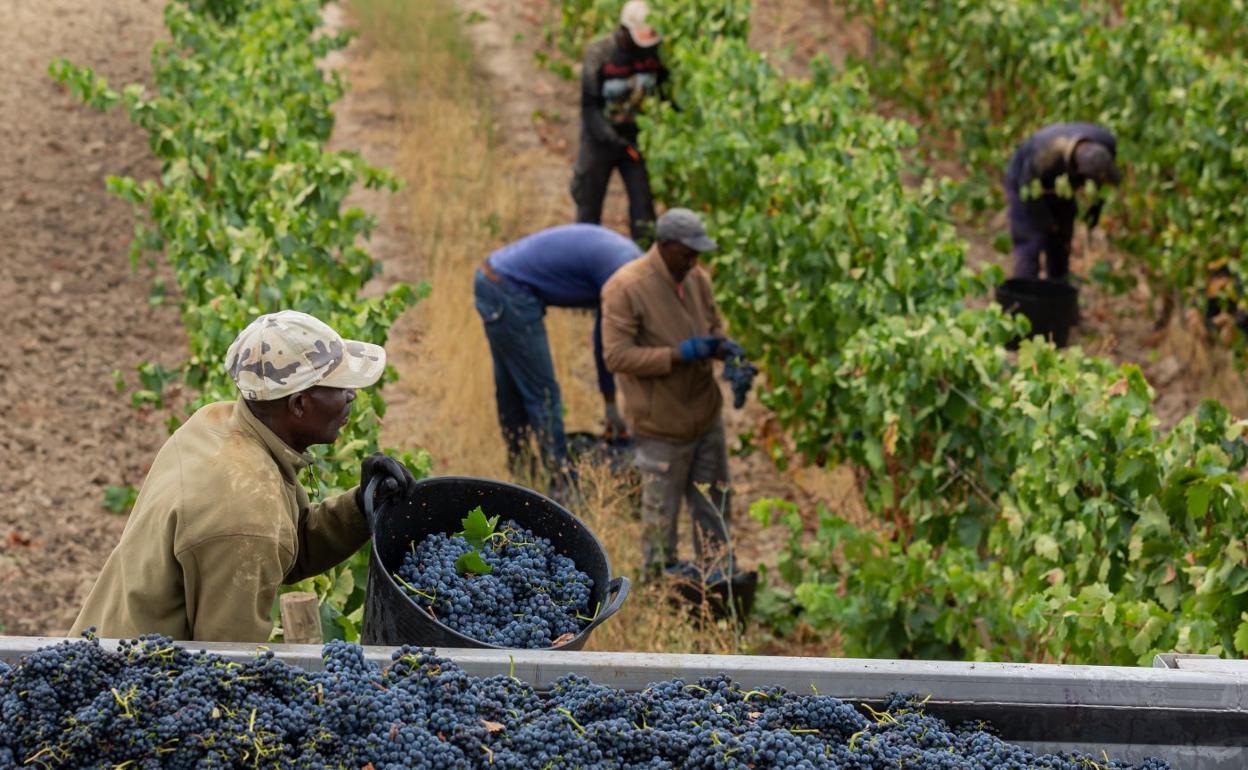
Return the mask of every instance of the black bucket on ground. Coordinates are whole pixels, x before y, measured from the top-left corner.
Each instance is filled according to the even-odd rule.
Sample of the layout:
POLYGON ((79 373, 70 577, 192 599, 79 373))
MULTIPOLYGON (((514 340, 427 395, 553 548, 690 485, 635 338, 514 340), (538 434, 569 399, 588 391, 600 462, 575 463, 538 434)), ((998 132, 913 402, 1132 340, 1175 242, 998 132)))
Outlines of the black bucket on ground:
MULTIPOLYGON (((1030 335, 1048 338, 1058 347, 1066 347, 1071 327, 1077 325, 1079 320, 1079 293, 1077 287, 1063 282, 1036 279, 1012 278, 996 288, 996 300, 1006 312, 1022 314, 1030 321, 1032 329, 1030 335)), ((1018 343, 1017 339, 1008 346, 1014 350, 1018 343)))
POLYGON ((634 440, 630 437, 615 438, 585 431, 575 431, 567 433, 568 456, 574 464, 583 461, 596 465, 607 466, 615 475, 623 475, 631 472, 635 446, 634 440))
POLYGON ((502 648, 464 635, 440 622, 408 597, 394 579, 411 544, 431 534, 460 532, 462 520, 474 507, 481 506, 488 517, 498 515, 550 540, 557 552, 573 560, 577 568, 594 579, 589 606, 598 609, 595 618, 572 639, 552 649, 580 650, 593 630, 620 609, 629 592, 629 580, 624 577, 612 577, 607 554, 591 531, 572 513, 544 495, 513 484, 471 477, 434 477, 417 482, 407 500, 389 500, 374 511, 372 486, 364 491, 364 511, 373 534, 361 643, 368 645, 396 646, 408 644, 442 648, 502 648))
POLYGON ((696 614, 704 607, 716 618, 731 619, 734 604, 738 621, 744 623, 751 613, 758 582, 758 571, 738 571, 728 580, 717 574, 712 581, 697 575, 677 577, 672 582, 674 593, 696 614))

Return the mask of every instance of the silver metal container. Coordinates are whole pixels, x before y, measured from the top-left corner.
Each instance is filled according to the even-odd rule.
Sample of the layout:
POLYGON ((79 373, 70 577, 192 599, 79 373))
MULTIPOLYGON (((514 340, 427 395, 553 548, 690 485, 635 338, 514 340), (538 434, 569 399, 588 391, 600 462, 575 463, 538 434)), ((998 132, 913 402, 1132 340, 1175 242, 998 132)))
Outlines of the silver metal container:
MULTIPOLYGON (((1248 661, 1222 660, 1205 656, 1158 655, 1152 668, 968 662, 547 651, 533 650, 444 649, 438 651, 475 676, 513 674, 542 690, 567 673, 576 673, 605 685, 636 691, 655 681, 728 674, 742 686, 782 686, 795 693, 814 692, 857 703, 878 704, 894 691, 929 696, 928 711, 952 722, 983 719, 996 725, 1004 739, 1040 751, 1077 750, 1136 762, 1152 755, 1167 760, 1177 770, 1245 770, 1248 766, 1248 661)), ((266 648, 286 662, 308 669, 321 669, 320 647, 311 645, 271 645, 266 648)), ((0 636, 0 659, 14 664, 24 655, 61 639, 0 636)), ((259 649, 255 644, 186 644, 236 660, 251 657, 259 649)), ((391 648, 365 647, 366 657, 383 664, 390 662, 391 648)))

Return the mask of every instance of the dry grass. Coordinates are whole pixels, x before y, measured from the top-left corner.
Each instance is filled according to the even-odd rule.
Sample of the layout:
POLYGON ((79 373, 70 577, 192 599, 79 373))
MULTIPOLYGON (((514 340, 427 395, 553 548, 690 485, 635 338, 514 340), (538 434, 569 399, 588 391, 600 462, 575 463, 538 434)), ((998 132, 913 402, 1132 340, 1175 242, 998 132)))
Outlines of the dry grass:
MULTIPOLYGON (((391 359, 400 373, 400 383, 386 392, 397 404, 388 417, 383 443, 394 446, 423 446, 433 455, 436 472, 492 476, 505 474, 505 454, 497 423, 490 355, 472 297, 473 271, 492 250, 527 233, 560 222, 566 214, 566 202, 533 196, 524 181, 540 158, 509 153, 495 138, 488 85, 474 67, 472 48, 449 1, 355 0, 350 6, 351 21, 378 62, 399 110, 399 143, 394 170, 407 183, 403 192, 417 275, 432 284, 432 295, 398 323, 392 336, 391 359)), ((547 323, 558 379, 562 383, 569 427, 592 428, 601 408, 592 385, 592 361, 588 343, 592 320, 586 313, 551 311, 547 323)))
MULTIPOLYGON (((746 642, 729 621, 715 619, 709 607, 691 608, 676 600, 671 583, 637 584, 635 577, 631 596, 616 616, 602 625, 590 639, 587 649, 596 650, 730 654, 744 651, 746 642)), ((586 501, 582 507, 585 523, 597 536, 609 555, 615 573, 635 576, 640 572, 641 563, 639 517, 634 498, 635 490, 605 469, 582 463, 580 467, 581 489, 586 501)))
POLYGON ((1248 417, 1248 391, 1245 387, 1244 375, 1237 364, 1233 343, 1235 331, 1229 316, 1219 318, 1221 324, 1212 335, 1208 332, 1204 319, 1197 310, 1174 313, 1165 331, 1159 350, 1164 355, 1174 355, 1182 365, 1185 379, 1200 384, 1199 391, 1202 398, 1212 398, 1221 401, 1238 419, 1248 417))

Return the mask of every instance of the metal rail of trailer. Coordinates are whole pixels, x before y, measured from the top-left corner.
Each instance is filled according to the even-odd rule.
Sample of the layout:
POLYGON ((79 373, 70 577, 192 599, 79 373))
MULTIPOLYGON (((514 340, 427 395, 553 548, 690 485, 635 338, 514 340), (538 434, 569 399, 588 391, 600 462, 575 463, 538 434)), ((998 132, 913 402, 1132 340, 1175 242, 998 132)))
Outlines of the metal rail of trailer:
MULTIPOLYGON (((539 689, 549 688, 558 677, 573 672, 605 685, 636 691, 655 681, 727 674, 744 687, 781 686, 795 693, 815 692, 852 702, 877 705, 893 691, 930 696, 928 711, 952 722, 984 719, 997 727, 1004 739, 1040 751, 1077 750, 1136 762, 1152 755, 1169 761, 1176 770, 1248 770, 1248 662, 1172 654, 1157 656, 1152 668, 968 662, 516 650, 444 649, 437 651, 474 676, 512 674, 539 689)), ((267 648, 285 662, 311 670, 322 668, 319 645, 188 644, 184 646, 241 661, 267 648)), ((0 660, 15 664, 24 656, 61 638, 0 637, 0 660)), ((383 665, 390 661, 392 648, 365 647, 366 657, 383 665)), ((103 640, 105 646, 116 646, 116 640, 103 640)))

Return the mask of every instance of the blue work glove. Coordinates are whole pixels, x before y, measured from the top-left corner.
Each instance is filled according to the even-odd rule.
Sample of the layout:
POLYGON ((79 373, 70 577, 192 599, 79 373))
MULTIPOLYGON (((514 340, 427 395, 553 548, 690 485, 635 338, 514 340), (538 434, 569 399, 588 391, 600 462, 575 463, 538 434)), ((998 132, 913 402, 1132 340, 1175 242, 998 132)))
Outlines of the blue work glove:
POLYGON ((687 362, 699 361, 714 357, 717 353, 723 340, 714 336, 695 336, 687 339, 679 344, 678 349, 682 361, 687 362))

